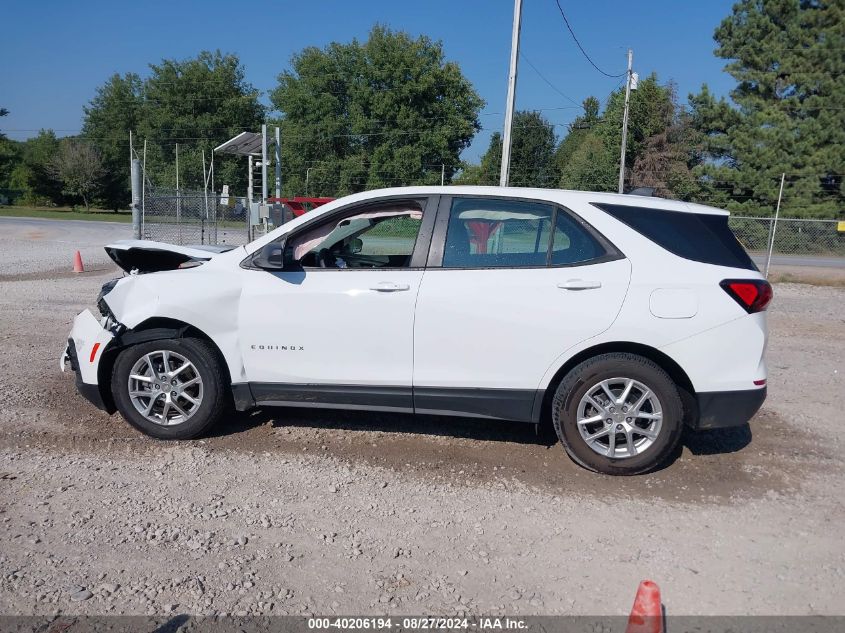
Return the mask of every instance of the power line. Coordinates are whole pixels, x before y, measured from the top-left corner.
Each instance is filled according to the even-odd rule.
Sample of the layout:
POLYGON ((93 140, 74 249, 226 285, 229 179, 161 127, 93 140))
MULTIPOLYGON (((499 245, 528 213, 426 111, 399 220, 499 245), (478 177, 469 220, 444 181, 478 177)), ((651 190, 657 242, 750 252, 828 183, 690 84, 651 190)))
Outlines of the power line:
POLYGON ((535 72, 540 78, 556 92, 569 101, 583 109, 583 105, 578 103, 572 98, 564 93, 560 90, 538 70, 536 66, 523 54, 520 51, 520 56, 535 72))
POLYGON ((618 74, 611 74, 601 69, 589 56, 579 41, 570 25, 561 5, 559 0, 555 0, 558 8, 566 26, 573 39, 581 52, 588 61, 597 71, 606 76, 612 78, 617 78, 625 76, 625 72, 618 74))

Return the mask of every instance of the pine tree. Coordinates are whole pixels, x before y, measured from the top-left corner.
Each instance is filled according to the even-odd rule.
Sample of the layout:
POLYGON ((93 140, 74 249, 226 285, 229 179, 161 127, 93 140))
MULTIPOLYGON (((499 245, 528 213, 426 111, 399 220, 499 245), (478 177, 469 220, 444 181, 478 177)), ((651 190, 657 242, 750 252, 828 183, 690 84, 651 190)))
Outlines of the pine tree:
POLYGON ((845 167, 845 4, 840 0, 740 0, 716 30, 717 56, 730 60, 725 68, 738 83, 730 95, 738 108, 734 111, 723 101, 714 100, 706 90, 690 99, 694 117, 707 139, 705 151, 708 162, 700 171, 709 185, 719 190, 731 209, 744 213, 772 213, 776 202, 781 174, 788 175, 782 209, 795 216, 833 217, 845 207, 843 176, 845 167))

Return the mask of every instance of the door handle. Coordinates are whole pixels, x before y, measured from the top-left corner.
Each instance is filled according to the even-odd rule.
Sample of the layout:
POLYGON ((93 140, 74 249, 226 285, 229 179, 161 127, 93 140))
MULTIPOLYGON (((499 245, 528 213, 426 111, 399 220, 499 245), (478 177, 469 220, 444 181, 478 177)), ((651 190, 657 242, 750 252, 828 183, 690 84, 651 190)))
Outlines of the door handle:
POLYGON ((557 288, 568 290, 579 290, 596 289, 601 288, 602 285, 600 281, 576 279, 571 279, 557 284, 557 288))
POLYGON ((379 292, 389 292, 406 291, 410 289, 410 284, 402 284, 391 282, 380 282, 376 285, 371 287, 370 289, 379 292))

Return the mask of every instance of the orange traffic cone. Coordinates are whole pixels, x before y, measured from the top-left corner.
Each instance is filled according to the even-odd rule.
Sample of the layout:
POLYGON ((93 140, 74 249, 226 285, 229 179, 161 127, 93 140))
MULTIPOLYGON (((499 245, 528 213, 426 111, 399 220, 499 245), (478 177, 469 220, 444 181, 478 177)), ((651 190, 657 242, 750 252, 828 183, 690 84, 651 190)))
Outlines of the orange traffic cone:
POLYGON ((659 587, 653 581, 644 580, 639 585, 628 621, 626 633, 663 633, 663 614, 659 587))
POLYGON ((84 272, 84 269, 80 251, 77 250, 74 257, 73 268, 73 272, 80 273, 84 272))

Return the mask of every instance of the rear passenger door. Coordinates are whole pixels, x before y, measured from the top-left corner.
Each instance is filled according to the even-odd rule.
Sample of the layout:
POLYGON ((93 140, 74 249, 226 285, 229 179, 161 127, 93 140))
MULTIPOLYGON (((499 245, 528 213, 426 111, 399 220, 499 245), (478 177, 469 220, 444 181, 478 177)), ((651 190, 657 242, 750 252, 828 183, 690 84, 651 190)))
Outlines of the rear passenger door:
POLYGON ((630 280, 630 262, 600 235, 569 211, 549 202, 505 197, 441 197, 428 265, 422 280, 416 307, 414 333, 414 404, 417 412, 461 414, 504 419, 530 420, 537 387, 550 365, 566 350, 610 327, 621 306, 630 280))

